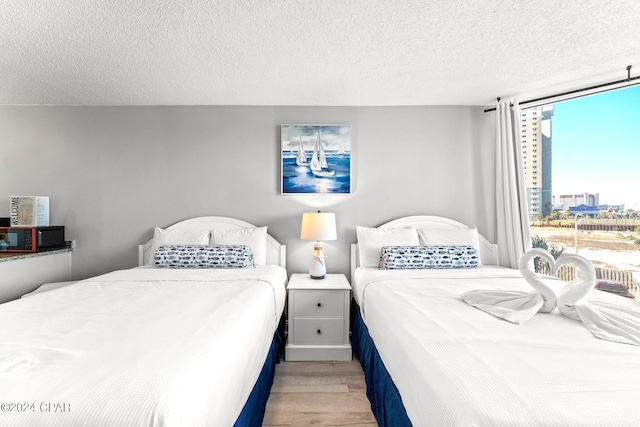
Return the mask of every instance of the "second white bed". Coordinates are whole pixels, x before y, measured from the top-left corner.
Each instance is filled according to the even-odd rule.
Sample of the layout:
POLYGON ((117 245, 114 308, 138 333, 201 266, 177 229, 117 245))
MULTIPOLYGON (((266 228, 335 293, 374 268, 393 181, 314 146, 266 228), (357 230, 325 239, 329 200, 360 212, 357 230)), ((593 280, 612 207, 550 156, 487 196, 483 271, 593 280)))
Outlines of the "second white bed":
MULTIPOLYGON (((640 406, 636 402, 640 391, 640 347, 598 339, 580 322, 564 316, 557 309, 550 313, 539 313, 520 325, 500 319, 466 304, 460 297, 464 292, 479 289, 533 290, 517 270, 486 264, 474 269, 412 270, 383 270, 359 267, 354 270, 352 283, 362 319, 379 355, 395 386, 410 422, 415 426, 636 426, 640 417, 640 406)), ((615 301, 619 296, 593 290, 588 298, 615 301)), ((418 217, 421 221, 440 225, 440 218, 418 217)), ((378 421, 387 418, 387 425, 397 425, 382 413, 378 421)), ((376 386, 375 394, 389 392, 376 386)), ((370 365, 365 365, 365 375, 371 371, 370 365)), ((414 219, 399 222, 403 226, 414 219)))
MULTIPOLYGON (((459 296, 467 290, 501 288, 531 290, 530 286, 519 276, 519 271, 495 267, 482 267, 474 270, 440 270, 390 271, 357 269, 354 294, 358 295, 361 313, 383 361, 400 393, 408 415, 414 425, 545 426, 570 426, 637 425, 640 415, 637 397, 640 392, 640 347, 596 339, 581 323, 563 316, 557 310, 549 314, 540 313, 521 325, 512 324, 469 306, 459 296)), ((621 298, 595 291, 594 297, 621 298)))

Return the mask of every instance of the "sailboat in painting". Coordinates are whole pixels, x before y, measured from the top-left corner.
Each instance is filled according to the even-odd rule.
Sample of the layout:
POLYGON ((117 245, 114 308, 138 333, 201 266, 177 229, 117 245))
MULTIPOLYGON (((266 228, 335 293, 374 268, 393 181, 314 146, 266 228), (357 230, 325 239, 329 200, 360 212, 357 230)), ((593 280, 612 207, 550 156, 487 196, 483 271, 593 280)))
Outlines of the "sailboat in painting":
POLYGON ((306 153, 304 151, 303 145, 301 139, 299 139, 298 146, 298 150, 297 154, 296 161, 297 166, 305 166, 309 164, 306 157, 306 153))
POLYGON ((327 163, 325 154, 324 149, 321 142, 320 129, 318 129, 318 134, 313 153, 310 165, 310 169, 314 176, 323 177, 331 177, 335 175, 335 171, 329 169, 327 163))

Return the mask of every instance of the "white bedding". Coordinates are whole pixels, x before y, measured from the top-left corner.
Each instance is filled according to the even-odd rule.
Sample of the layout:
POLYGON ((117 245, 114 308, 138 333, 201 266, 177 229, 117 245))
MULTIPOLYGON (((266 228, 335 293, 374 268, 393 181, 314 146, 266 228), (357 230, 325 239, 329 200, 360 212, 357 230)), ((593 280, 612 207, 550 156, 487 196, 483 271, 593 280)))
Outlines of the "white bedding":
MULTIPOLYGON (((640 347, 596 339, 581 322, 567 318, 555 310, 551 313, 539 313, 523 324, 513 324, 471 307, 461 300, 460 295, 468 290, 499 288, 529 290, 529 286, 517 271, 498 267, 484 267, 473 270, 413 270, 395 271, 358 268, 354 275, 354 294, 366 324, 384 363, 400 393, 408 415, 414 425, 457 426, 637 426, 640 421, 640 347)), ((594 290, 590 298, 605 300, 621 297, 594 290)))
POLYGON ((0 420, 2 426, 208 426, 231 426, 239 414, 260 372, 284 306, 286 270, 276 265, 237 270, 138 268, 113 272, 72 285, 0 305, 0 401, 3 405, 0 420))

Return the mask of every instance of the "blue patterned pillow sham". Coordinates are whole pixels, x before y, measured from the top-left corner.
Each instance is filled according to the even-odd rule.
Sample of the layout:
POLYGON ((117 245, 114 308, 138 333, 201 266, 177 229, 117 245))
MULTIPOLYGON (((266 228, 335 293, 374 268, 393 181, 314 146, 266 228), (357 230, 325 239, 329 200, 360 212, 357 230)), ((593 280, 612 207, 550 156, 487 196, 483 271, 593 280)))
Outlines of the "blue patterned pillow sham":
POLYGON ((165 246, 160 246, 155 255, 155 263, 156 267, 165 268, 246 268, 253 265, 253 257, 250 247, 245 245, 167 245, 165 246))
POLYGON ((479 262, 479 258, 477 252, 473 246, 442 246, 388 246, 382 247, 379 267, 382 269, 453 269, 474 268, 478 266, 479 262))

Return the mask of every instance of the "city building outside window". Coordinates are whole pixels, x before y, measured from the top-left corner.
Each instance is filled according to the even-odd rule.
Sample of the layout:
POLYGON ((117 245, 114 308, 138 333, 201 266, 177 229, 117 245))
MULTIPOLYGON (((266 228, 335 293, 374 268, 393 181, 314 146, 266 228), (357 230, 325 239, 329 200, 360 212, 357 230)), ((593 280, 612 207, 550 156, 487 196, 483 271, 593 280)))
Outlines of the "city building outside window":
POLYGON ((544 245, 555 253, 577 253, 589 259, 596 269, 600 281, 613 277, 640 299, 640 222, 640 179, 640 85, 552 104, 522 109, 522 151, 531 230, 535 246, 544 245), (527 156, 534 160, 527 162, 527 156))

